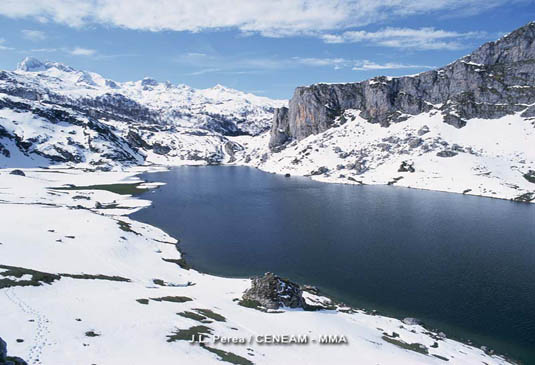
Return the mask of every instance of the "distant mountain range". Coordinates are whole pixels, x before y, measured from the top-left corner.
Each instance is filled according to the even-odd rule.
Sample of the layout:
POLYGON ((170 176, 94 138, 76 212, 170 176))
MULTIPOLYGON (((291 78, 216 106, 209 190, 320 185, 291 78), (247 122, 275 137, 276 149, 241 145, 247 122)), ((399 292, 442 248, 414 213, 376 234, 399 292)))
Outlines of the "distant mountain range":
POLYGON ((43 62, 34 58, 26 58, 18 66, 17 71, 0 71, 0 166, 27 166, 47 164, 48 160, 58 163, 80 163, 105 168, 115 164, 153 162, 174 164, 184 160, 217 163, 223 162, 226 155, 224 149, 232 146, 225 137, 239 135, 257 135, 270 129, 274 108, 284 105, 287 101, 280 101, 245 93, 218 85, 212 88, 200 90, 147 78, 139 81, 121 83, 107 79, 96 73, 81 71, 60 63, 52 62, 43 62))

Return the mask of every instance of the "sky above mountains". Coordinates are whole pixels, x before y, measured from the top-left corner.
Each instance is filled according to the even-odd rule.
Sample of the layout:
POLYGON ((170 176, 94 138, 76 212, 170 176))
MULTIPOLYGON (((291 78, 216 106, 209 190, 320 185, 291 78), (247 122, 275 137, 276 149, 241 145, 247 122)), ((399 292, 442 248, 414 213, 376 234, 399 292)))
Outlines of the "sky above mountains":
POLYGON ((0 68, 11 70, 26 56, 65 63, 77 68, 97 72, 108 78, 120 81, 135 80, 148 76, 158 80, 184 83, 197 88, 205 88, 218 84, 274 98, 290 98, 296 86, 322 82, 355 82, 379 75, 395 76, 416 73, 446 64, 470 52, 484 42, 495 39, 535 19, 535 1, 469 0, 393 0, 381 2, 369 0, 202 0, 191 1, 169 0, 138 0, 1 0, 0 5, 0 68))

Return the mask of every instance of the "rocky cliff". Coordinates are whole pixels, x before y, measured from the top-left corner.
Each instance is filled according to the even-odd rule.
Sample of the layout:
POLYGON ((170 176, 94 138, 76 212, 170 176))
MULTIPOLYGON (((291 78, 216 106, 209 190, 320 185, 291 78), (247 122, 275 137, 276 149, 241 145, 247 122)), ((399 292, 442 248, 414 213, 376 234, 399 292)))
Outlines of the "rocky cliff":
POLYGON ((444 67, 413 76, 397 77, 379 77, 358 83, 336 84, 319 84, 297 88, 289 104, 289 109, 283 108, 276 111, 271 131, 270 148, 277 151, 292 139, 301 140, 310 135, 323 132, 332 126, 336 118, 341 116, 348 109, 359 110, 359 116, 371 123, 376 123, 385 127, 408 119, 408 117, 435 110, 442 114, 444 122, 458 128, 464 127, 469 119, 476 118, 494 119, 520 111, 527 117, 535 116, 535 97, 535 23, 530 23, 496 41, 484 44, 472 53, 444 67))

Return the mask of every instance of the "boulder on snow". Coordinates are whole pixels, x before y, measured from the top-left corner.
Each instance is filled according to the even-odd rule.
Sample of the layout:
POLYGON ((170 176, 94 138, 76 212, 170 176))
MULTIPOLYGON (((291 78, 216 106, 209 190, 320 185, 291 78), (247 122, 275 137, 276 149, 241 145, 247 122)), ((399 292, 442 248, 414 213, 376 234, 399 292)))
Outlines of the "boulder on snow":
POLYGON ((448 150, 443 150, 445 151, 440 151, 436 153, 436 156, 441 157, 452 157, 457 155, 458 153, 454 151, 448 150))
POLYGON ((423 126, 418 130, 417 134, 420 136, 424 135, 428 133, 429 133, 430 130, 428 126, 426 125, 423 126))
POLYGON ((523 176, 527 181, 531 183, 535 183, 535 171, 533 170, 529 170, 527 173, 523 174, 523 176))
POLYGON ((310 173, 312 175, 321 175, 325 174, 329 172, 329 169, 327 167, 323 166, 322 166, 315 170, 310 173))
POLYGON ((21 170, 17 169, 10 171, 10 175, 25 176, 26 176, 24 172, 21 170))
POLYGON ((277 309, 283 306, 293 308, 303 308, 306 306, 302 291, 299 285, 269 272, 260 277, 256 277, 252 278, 252 286, 243 293, 243 300, 253 301, 257 302, 262 306, 268 309, 277 309))
POLYGON ((414 169, 413 163, 410 163, 406 161, 403 161, 400 166, 398 170, 398 172, 409 172, 414 173, 415 171, 415 167, 414 169))

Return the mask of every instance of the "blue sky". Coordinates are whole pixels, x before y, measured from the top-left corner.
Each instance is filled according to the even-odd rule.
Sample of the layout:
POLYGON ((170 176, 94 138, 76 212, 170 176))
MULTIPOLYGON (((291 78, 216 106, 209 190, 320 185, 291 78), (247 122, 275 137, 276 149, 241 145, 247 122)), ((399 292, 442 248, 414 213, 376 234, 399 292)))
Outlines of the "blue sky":
POLYGON ((218 84, 275 98, 290 98, 296 86, 322 82, 347 82, 364 80, 377 75, 396 75, 411 74, 446 64, 466 54, 484 42, 495 39, 535 19, 535 2, 527 0, 512 1, 490 0, 393 0, 380 2, 368 0, 154 0, 150 1, 134 0, 1 0, 0 5, 0 68, 12 70, 20 60, 27 56, 66 63, 76 68, 93 71, 118 81, 136 80, 149 76, 161 81, 186 84, 202 89, 218 84))

